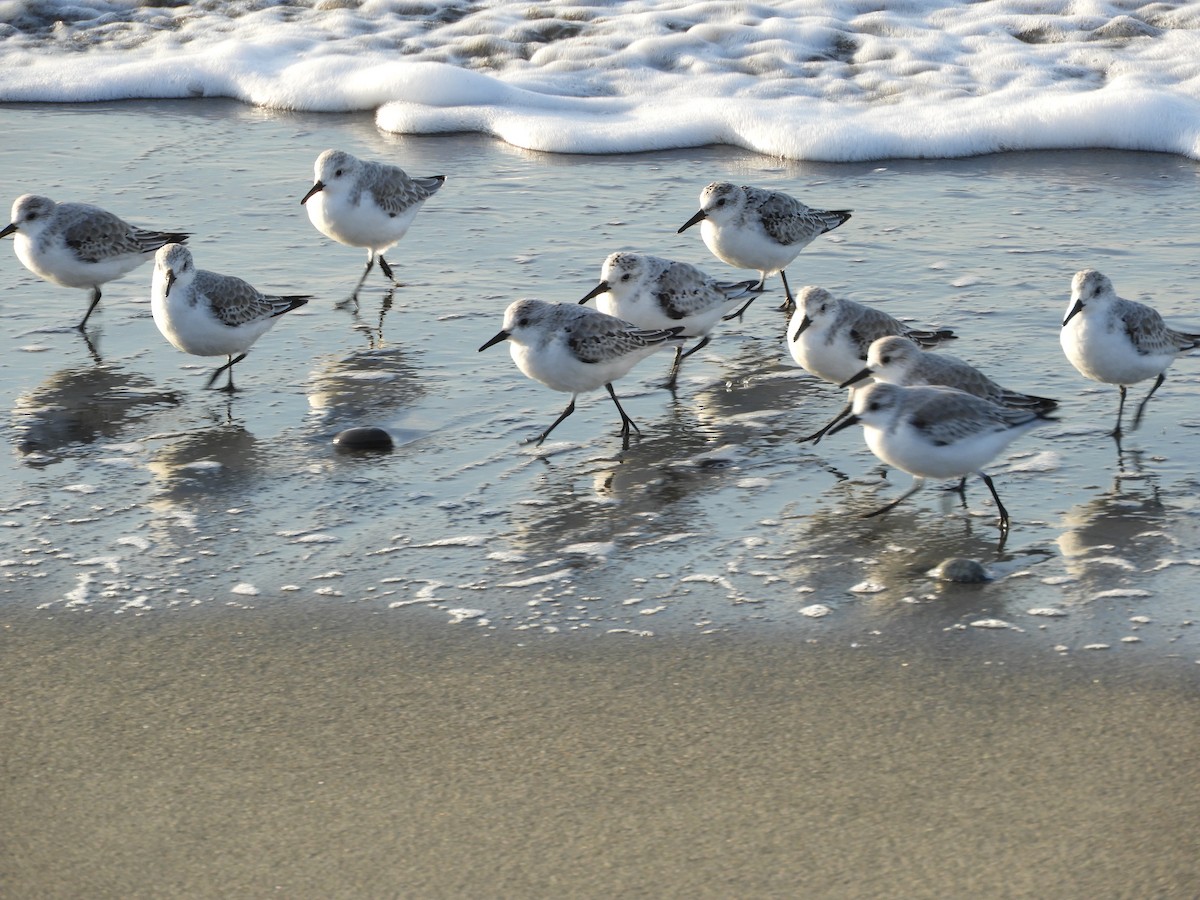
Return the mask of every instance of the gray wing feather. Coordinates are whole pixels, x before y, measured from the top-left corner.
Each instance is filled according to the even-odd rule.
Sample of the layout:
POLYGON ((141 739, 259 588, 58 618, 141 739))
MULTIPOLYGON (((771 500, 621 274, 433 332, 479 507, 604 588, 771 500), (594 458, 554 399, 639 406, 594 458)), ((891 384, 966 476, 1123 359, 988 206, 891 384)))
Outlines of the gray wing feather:
POLYGON ((831 337, 848 325, 850 338, 854 342, 859 360, 866 360, 871 343, 881 337, 896 335, 906 336, 905 326, 898 320, 885 313, 873 308, 845 301, 842 310, 829 332, 831 337))
POLYGON ((64 212, 63 207, 59 206, 59 213, 65 220, 62 230, 64 241, 81 261, 98 262, 108 258, 132 254, 153 252, 167 243, 187 239, 185 234, 153 231, 130 225, 117 216, 103 209, 77 203, 64 212))
POLYGON ((371 168, 371 176, 367 183, 367 188, 374 197, 379 207, 392 216, 399 215, 416 203, 423 202, 439 190, 445 181, 445 176, 419 177, 413 178, 397 167, 377 164, 371 168))
POLYGON ((937 354, 923 355, 917 374, 929 384, 952 387, 1000 405, 1046 411, 1057 407, 1057 401, 1027 394, 1005 388, 968 363, 955 357, 937 354))
POLYGON ((669 318, 678 320, 734 301, 748 292, 750 288, 757 285, 758 281, 750 281, 726 284, 719 283, 687 264, 675 264, 665 269, 659 279, 655 298, 663 312, 669 318))
POLYGON ((201 270, 196 273, 194 285, 196 290, 208 298, 215 317, 224 324, 233 327, 278 316, 307 302, 311 297, 300 295, 277 296, 264 294, 240 278, 201 270))
POLYGON ((572 351, 584 362, 597 363, 619 358, 631 352, 648 348, 662 343, 675 337, 682 331, 682 327, 667 329, 638 329, 621 319, 601 314, 595 314, 572 323, 567 332, 567 342, 572 351))
POLYGON ((910 421, 913 428, 926 434, 934 445, 948 445, 982 433, 1006 431, 1044 417, 1036 410, 1002 406, 964 392, 950 389, 938 389, 928 399, 921 403, 911 412, 910 421))
POLYGON ((1142 355, 1171 354, 1184 352, 1193 349, 1200 344, 1200 335, 1176 331, 1168 327, 1160 314, 1151 307, 1130 301, 1123 301, 1113 307, 1135 349, 1142 355))
POLYGON ((783 245, 806 243, 818 236, 839 226, 850 218, 850 211, 841 210, 837 211, 819 210, 808 207, 799 201, 785 194, 750 187, 746 187, 750 207, 756 208, 761 217, 764 229, 770 237, 783 245))

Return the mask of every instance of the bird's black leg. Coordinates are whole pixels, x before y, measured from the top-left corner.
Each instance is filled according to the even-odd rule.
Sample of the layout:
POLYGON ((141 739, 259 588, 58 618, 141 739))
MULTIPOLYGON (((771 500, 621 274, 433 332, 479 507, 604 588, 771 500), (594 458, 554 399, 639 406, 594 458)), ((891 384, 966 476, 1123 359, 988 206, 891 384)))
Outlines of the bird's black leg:
POLYGON ((220 389, 230 393, 236 390, 233 383, 232 374, 232 367, 245 358, 246 354, 242 353, 235 358, 230 354, 227 363, 216 370, 212 375, 206 385, 206 389, 211 388, 222 372, 227 372, 228 381, 225 387, 220 389))
POLYGON ((914 480, 912 487, 901 495, 896 499, 879 509, 861 516, 861 518, 871 518, 882 514, 892 509, 898 505, 904 500, 916 493, 924 486, 924 479, 917 476, 914 480))
POLYGON ((89 306, 83 318, 77 327, 78 331, 83 331, 90 316, 97 305, 101 297, 101 292, 99 286, 94 286, 89 306))
POLYGON ((393 285, 399 287, 400 285, 396 280, 391 266, 380 253, 378 256, 378 260, 382 273, 391 281, 393 285))
POLYGON ((754 301, 756 296, 750 298, 747 302, 734 312, 721 317, 723 321, 727 321, 735 319, 740 319, 748 308, 754 301))
POLYGON ((676 347, 675 357, 666 387, 672 391, 676 388, 677 377, 682 361, 710 343, 711 337, 706 334, 697 344, 689 349, 685 352, 681 346, 676 347))
POLYGON ((808 436, 798 440, 799 443, 812 442, 816 444, 839 422, 852 412, 852 405, 848 402, 838 413, 833 419, 816 432, 808 436))
POLYGON ((958 493, 962 498, 965 504, 966 475, 964 475, 957 484, 943 488, 944 491, 958 493))
POLYGON ((788 283, 785 272, 782 269, 779 273, 785 290, 785 302, 781 305, 780 309, 784 311, 791 311, 795 309, 796 304, 788 283))
POLYGON ((678 373, 684 353, 681 346, 675 348, 674 360, 669 375, 668 380, 665 385, 669 390, 674 391, 676 386, 678 373))
POLYGON ((622 407, 610 383, 605 386, 621 416, 622 422, 620 433, 623 439, 623 449, 628 449, 630 438, 630 426, 640 434, 640 429, 637 425, 626 413, 622 407))
POLYGON ((1156 391, 1165 382, 1165 372, 1159 374, 1155 382, 1150 391, 1139 405, 1136 412, 1134 422, 1131 430, 1136 430, 1139 426, 1142 419, 1146 404, 1156 391))
POLYGON ((549 427, 542 432, 536 440, 535 446, 540 446, 551 432, 566 418, 574 412, 575 408, 575 396, 573 395, 571 400, 567 407, 549 427))
POLYGON ((1127 392, 1126 386, 1119 385, 1120 396, 1116 426, 1110 435, 1119 441, 1122 434, 1121 421, 1122 423, 1123 408, 1125 404, 1127 392))
POLYGON ((368 250, 368 259, 360 278, 353 289, 348 299, 349 300, 357 303, 357 295, 374 265, 375 261, 375 254, 373 250, 368 250))
POLYGON ((993 480, 984 471, 979 471, 978 473, 984 481, 993 497, 1000 514, 1000 529, 1003 534, 1007 534, 1010 522, 1008 512, 1002 503, 994 486, 993 480))

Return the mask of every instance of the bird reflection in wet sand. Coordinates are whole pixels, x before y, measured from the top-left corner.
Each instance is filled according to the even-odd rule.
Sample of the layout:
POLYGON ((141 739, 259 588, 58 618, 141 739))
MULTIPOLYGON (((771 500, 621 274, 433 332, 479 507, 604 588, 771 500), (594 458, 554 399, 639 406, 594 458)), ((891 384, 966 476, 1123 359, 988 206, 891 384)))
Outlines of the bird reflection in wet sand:
POLYGON ((356 297, 348 298, 336 304, 336 308, 349 311, 354 322, 353 329, 366 335, 369 348, 376 349, 383 347, 385 343, 383 329, 385 318, 393 305, 396 291, 393 287, 387 291, 382 299, 377 321, 373 324, 364 319, 361 315, 360 304, 356 297))
POLYGON ((307 390, 309 408, 324 421, 355 422, 390 415, 400 408, 416 405, 425 393, 425 382, 412 360, 410 353, 397 346, 353 351, 342 356, 322 358, 310 373, 307 390))
POLYGON ((242 494, 261 469, 256 438, 239 422, 189 432, 147 437, 146 443, 164 442, 152 454, 147 466, 163 496, 174 498, 196 495, 211 496, 227 504, 231 493, 242 494))
POLYGON ((153 414, 156 407, 175 406, 181 401, 177 392, 158 389, 151 379, 107 364, 64 369, 54 374, 30 391, 17 397, 13 409, 13 432, 18 450, 30 464, 54 462, 69 454, 73 445, 87 445, 102 439, 120 437, 131 424, 153 414))
POLYGON ((530 502, 515 509, 508 535, 514 549, 523 553, 558 554, 564 546, 618 543, 631 549, 657 541, 667 536, 695 530, 699 506, 707 495, 727 484, 719 470, 736 464, 736 457, 712 452, 712 440, 695 428, 685 407, 679 405, 642 439, 617 455, 598 446, 593 456, 561 465, 553 459, 544 459, 547 474, 533 482, 534 492, 530 502))
POLYGON ((1162 501, 1159 487, 1152 479, 1134 474, 1127 474, 1115 478, 1111 489, 1071 508, 1064 516, 1063 529, 1057 540, 1067 571, 1077 578, 1085 580, 1093 587, 1114 588, 1121 574, 1133 575, 1153 567, 1179 543, 1167 525, 1169 513, 1174 512, 1162 501))

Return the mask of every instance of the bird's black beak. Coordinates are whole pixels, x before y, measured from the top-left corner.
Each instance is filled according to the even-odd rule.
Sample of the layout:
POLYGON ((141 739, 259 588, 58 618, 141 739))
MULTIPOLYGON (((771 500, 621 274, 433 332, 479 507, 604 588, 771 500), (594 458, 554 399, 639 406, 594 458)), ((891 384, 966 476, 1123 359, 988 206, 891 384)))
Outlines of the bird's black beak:
POLYGON ((1068 322, 1076 315, 1083 310, 1084 306, 1082 300, 1077 300, 1063 320, 1062 325, 1065 327, 1068 322))
POLYGON ((17 223, 13 222, 3 228, 0 232, 0 238, 6 237, 11 234, 15 233, 18 229, 17 223))
POLYGON ((305 204, 313 195, 323 190, 325 186, 322 181, 318 180, 309 190, 300 201, 301 205, 305 204))
POLYGON ((863 380, 872 375, 872 370, 868 367, 861 370, 850 378, 839 385, 839 388, 847 388, 863 380))
POLYGON ((802 319, 800 324, 790 339, 794 342, 798 340, 800 335, 812 324, 812 320, 809 316, 805 315, 802 319))
POLYGON ((176 280, 175 272, 168 268, 166 275, 166 280, 164 292, 164 296, 168 296, 172 287, 176 280))
POLYGON ((502 330, 480 347, 478 353, 502 341, 507 339, 511 336, 509 332, 502 330))
POLYGON ((701 221, 708 217, 703 208, 694 215, 682 226, 677 231, 677 233, 681 233, 701 221))
POLYGON ((858 416, 851 414, 829 429, 825 436, 831 436, 845 429, 854 425, 859 424, 859 420, 858 416))
POLYGON ((595 297, 610 290, 610 284, 606 281, 602 281, 580 300, 577 303, 582 304, 595 297))

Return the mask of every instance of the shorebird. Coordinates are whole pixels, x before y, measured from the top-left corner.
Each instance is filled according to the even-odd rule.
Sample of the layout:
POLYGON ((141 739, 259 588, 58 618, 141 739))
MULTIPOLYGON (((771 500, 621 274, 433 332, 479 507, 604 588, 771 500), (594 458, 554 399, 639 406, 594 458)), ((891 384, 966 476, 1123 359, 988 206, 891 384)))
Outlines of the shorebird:
POLYGON ((682 328, 660 329, 641 329, 628 322, 579 304, 555 304, 533 299, 514 301, 506 310, 502 330, 480 347, 480 351, 508 339, 513 360, 525 375, 555 390, 570 393, 571 401, 561 415, 536 438, 539 447, 549 434, 574 411, 577 394, 604 386, 620 413, 623 447, 628 448, 631 428, 641 431, 623 409, 612 387, 612 382, 624 376, 639 362, 665 346, 675 346, 682 328))
POLYGON ((1122 433, 1122 418, 1128 386, 1155 377, 1154 384, 1137 408, 1131 430, 1136 430, 1141 422, 1147 402, 1164 382, 1166 370, 1176 357, 1200 346, 1200 334, 1177 331, 1167 326, 1159 313, 1151 307, 1118 297, 1110 280, 1095 269, 1084 269, 1073 275, 1071 299, 1060 332, 1060 343, 1068 360, 1083 376, 1099 382, 1119 385, 1120 396, 1116 425, 1111 435, 1119 439, 1122 433))
POLYGON ((232 370, 234 365, 244 359, 251 346, 277 322, 279 316, 307 303, 312 297, 305 295, 267 296, 240 278, 196 269, 189 248, 174 242, 163 247, 156 253, 151 298, 152 314, 157 327, 172 345, 183 352, 200 356, 226 356, 228 361, 213 373, 206 385, 211 388, 223 371, 228 373, 228 381, 223 390, 234 392, 232 370))
MULTIPOLYGON (((678 234, 701 222, 701 236, 709 250, 718 258, 734 267, 758 270, 760 278, 758 288, 763 290, 767 276, 777 273, 781 276, 786 296, 785 309, 791 309, 795 303, 784 270, 808 244, 820 235, 839 227, 851 217, 851 210, 823 210, 811 208, 792 197, 781 192, 723 182, 715 182, 705 186, 700 195, 700 210, 678 229, 678 234)), ((752 300, 730 316, 741 316, 752 300)))
POLYGON ((314 165, 315 182, 301 200, 313 225, 323 234, 342 244, 367 248, 367 265, 350 295, 353 300, 378 259, 383 274, 397 286, 392 268, 382 255, 403 237, 426 200, 438 191, 445 182, 445 176, 411 177, 399 167, 360 159, 344 151, 330 149, 320 153, 314 165))
POLYGON ((888 505, 862 516, 868 518, 885 513, 922 488, 926 478, 955 479, 976 471, 990 490, 999 512, 1001 534, 1007 535, 1010 519, 991 478, 982 468, 1019 436, 1053 419, 1042 410, 1003 406, 959 390, 938 386, 902 386, 877 382, 855 391, 852 413, 831 429, 831 434, 858 423, 863 425, 867 446, 877 458, 914 476, 913 486, 888 505))
POLYGON ((82 332, 101 297, 101 286, 122 276, 151 259, 157 250, 167 243, 186 241, 189 235, 183 232, 164 232, 140 228, 99 207, 81 203, 58 203, 44 196, 26 194, 17 198, 12 207, 12 222, 0 230, 0 238, 13 234, 15 253, 27 269, 47 281, 61 286, 91 290, 90 303, 83 318, 76 327, 82 332))
POLYGON ((685 352, 682 345, 677 346, 667 386, 674 389, 682 360, 706 346, 711 340, 710 332, 725 314, 756 288, 756 282, 721 283, 691 264, 633 252, 619 252, 608 255, 602 267, 601 280, 579 303, 595 298, 600 311, 647 329, 667 329, 682 327, 681 337, 701 339, 685 352))

